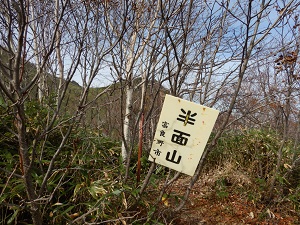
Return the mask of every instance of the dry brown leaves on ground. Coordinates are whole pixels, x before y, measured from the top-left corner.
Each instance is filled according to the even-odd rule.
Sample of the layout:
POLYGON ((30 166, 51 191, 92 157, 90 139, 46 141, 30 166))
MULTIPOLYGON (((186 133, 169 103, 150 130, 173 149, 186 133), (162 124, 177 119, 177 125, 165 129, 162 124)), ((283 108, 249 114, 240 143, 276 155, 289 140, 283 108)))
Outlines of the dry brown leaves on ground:
MULTIPOLYGON (((184 209, 170 224, 183 225, 192 225, 203 224, 207 225, 226 224, 263 224, 291 225, 300 224, 299 215, 299 210, 297 213, 291 202, 283 199, 279 202, 274 202, 266 204, 259 200, 261 194, 251 179, 240 171, 234 171, 233 168, 223 168, 221 170, 202 176, 194 186, 189 199, 184 209)), ((185 190, 185 186, 188 185, 188 178, 182 178, 173 185, 170 196, 182 196, 185 190)), ((174 198, 170 197, 164 203, 164 207, 171 207, 176 204, 174 198)))

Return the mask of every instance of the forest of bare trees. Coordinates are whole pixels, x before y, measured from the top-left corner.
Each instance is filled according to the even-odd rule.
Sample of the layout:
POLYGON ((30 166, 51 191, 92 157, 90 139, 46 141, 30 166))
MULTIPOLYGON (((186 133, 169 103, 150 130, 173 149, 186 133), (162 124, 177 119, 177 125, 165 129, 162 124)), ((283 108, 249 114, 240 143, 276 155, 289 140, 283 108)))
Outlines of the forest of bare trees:
MULTIPOLYGON (((159 184, 156 188, 152 203, 142 204, 147 194, 160 167, 147 161, 158 119, 165 95, 168 94, 219 110, 220 114, 194 176, 186 178, 182 196, 167 213, 180 213, 189 200, 191 190, 212 161, 228 134, 241 135, 253 130, 267 132, 265 138, 273 135, 279 143, 269 148, 263 148, 257 172, 266 181, 263 201, 271 202, 283 177, 287 185, 282 188, 298 196, 296 202, 300 208, 300 177, 296 175, 300 170, 300 69, 299 65, 300 31, 300 3, 295 0, 209 0, 157 1, 131 0, 54 0, 50 1, 30 0, 0 0, 0 153, 0 219, 2 224, 110 224, 156 224, 150 221, 158 210, 157 204, 170 190, 173 184, 183 177, 181 173, 164 169, 161 176, 155 178, 159 184), (263 172, 265 159, 270 161, 266 177, 263 172), (142 174, 136 183, 136 169, 142 174), (92 201, 87 197, 90 193, 92 201)), ((232 151, 225 160, 232 161, 236 152, 232 151)), ((256 145, 251 145, 252 156, 257 153, 256 145)))

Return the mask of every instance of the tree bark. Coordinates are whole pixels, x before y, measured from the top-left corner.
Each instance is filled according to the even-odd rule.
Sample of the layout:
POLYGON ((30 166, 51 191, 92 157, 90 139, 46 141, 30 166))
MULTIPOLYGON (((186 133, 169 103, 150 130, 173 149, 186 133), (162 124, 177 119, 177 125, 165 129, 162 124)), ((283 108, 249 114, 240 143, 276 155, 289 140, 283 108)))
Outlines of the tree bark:
POLYGON ((28 144, 26 138, 26 122, 25 118, 24 105, 22 104, 16 106, 16 114, 15 125, 17 130, 18 136, 19 148, 20 164, 20 168, 22 172, 24 182, 29 202, 31 215, 32 215, 33 224, 36 225, 42 225, 42 220, 40 208, 38 202, 36 202, 37 195, 35 191, 34 185, 31 173, 32 171, 32 160, 34 159, 30 159, 29 154, 29 149, 28 144))

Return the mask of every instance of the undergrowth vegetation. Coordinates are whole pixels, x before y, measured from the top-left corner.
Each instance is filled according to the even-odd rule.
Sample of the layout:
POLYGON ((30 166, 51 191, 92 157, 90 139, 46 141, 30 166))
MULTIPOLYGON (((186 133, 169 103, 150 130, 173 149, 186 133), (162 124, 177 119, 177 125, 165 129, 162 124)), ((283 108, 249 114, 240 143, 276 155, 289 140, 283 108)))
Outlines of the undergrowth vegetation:
MULTIPOLYGON (((143 196, 139 196, 140 187, 135 181, 136 164, 132 162, 129 179, 125 182, 122 176, 124 169, 120 154, 120 143, 113 141, 97 131, 78 128, 73 133, 55 163, 52 174, 48 180, 47 190, 39 200, 42 208, 44 224, 82 224, 86 223, 97 224, 101 223, 114 224, 166 224, 174 219, 172 215, 166 216, 163 212, 172 207, 172 201, 180 201, 180 195, 174 186, 158 199, 160 186, 165 178, 170 172, 159 166, 152 175, 150 182, 143 196)), ((265 201, 264 196, 268 189, 269 179, 273 175, 276 164, 278 150, 281 140, 279 135, 272 131, 256 129, 250 130, 226 132, 206 161, 205 174, 209 174, 210 181, 205 184, 211 187, 216 201, 224 201, 234 193, 238 193, 249 200, 258 204, 265 201)), ((1 224, 31 224, 30 211, 27 200, 24 184, 19 165, 18 143, 13 130, 13 118, 3 112, 0 124, 1 135, 0 144, 1 149, 0 156, 0 184, 1 188, 0 199, 0 218, 1 224)), ((294 211, 299 215, 300 201, 300 193, 299 176, 292 176, 293 167, 290 165, 292 152, 292 143, 287 143, 283 151, 282 166, 276 180, 275 196, 269 204, 279 204, 283 202, 289 202, 294 211)), ((37 188, 41 185, 48 165, 60 142, 61 135, 58 129, 48 134, 47 141, 39 143, 35 146, 34 154, 40 155, 34 162, 32 175, 37 188)), ((48 112, 37 104, 32 101, 27 109, 28 138, 33 137, 37 131, 39 126, 43 126, 48 112)), ((142 160, 142 179, 145 178, 149 164, 144 156, 142 160)))
POLYGON ((247 197, 249 201, 271 205, 277 205, 288 201, 292 211, 296 210, 299 216, 300 198, 300 190, 299 165, 292 165, 292 157, 294 150, 291 139, 287 142, 283 151, 278 175, 274 173, 278 159, 278 150, 282 141, 280 135, 271 130, 255 129, 237 131, 231 131, 226 133, 220 138, 217 146, 208 158, 205 169, 211 180, 214 184, 214 194, 220 199, 226 199, 232 193, 239 193, 247 197), (275 175, 276 177, 274 192, 271 199, 266 197, 268 193, 271 179, 275 175))

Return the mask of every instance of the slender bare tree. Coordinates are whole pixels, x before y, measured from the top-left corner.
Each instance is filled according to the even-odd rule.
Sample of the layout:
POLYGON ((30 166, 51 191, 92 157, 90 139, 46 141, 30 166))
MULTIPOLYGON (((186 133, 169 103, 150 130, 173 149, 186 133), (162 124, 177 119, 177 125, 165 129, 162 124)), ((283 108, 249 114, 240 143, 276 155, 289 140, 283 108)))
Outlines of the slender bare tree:
MULTIPOLYGON (((115 40, 108 42, 105 37, 109 37, 110 27, 104 27, 104 17, 98 16, 104 14, 105 8, 100 4, 95 5, 80 1, 57 1, 53 2, 43 1, 21 1, 0 1, 1 13, 0 17, 1 35, 0 89, 8 108, 9 112, 13 115, 15 128, 11 130, 18 140, 19 146, 19 165, 27 196, 24 202, 29 206, 33 224, 43 224, 42 207, 51 202, 56 190, 61 184, 60 182, 53 192, 48 192, 48 185, 49 177, 53 174, 57 159, 65 146, 71 134, 74 130, 94 99, 87 98, 92 82, 99 73, 100 64, 106 55, 112 50, 122 37, 124 26, 120 27, 121 33, 115 40), (31 128, 28 118, 26 105, 31 98, 32 92, 39 89, 39 100, 46 99, 44 106, 48 111, 46 118, 42 118, 32 137, 28 133, 31 128), (40 168, 43 178, 42 182, 38 184, 33 172, 34 168, 39 167, 46 154, 44 146, 52 132, 60 130, 59 146, 50 157, 47 167, 40 168), (84 87, 80 89, 81 93, 77 96, 76 106, 64 106, 67 90, 74 76, 82 69, 89 71, 89 75, 84 77, 84 87), (57 73, 59 77, 58 89, 51 89, 52 93, 46 94, 44 83, 49 85, 52 80, 55 84, 57 73), (61 117, 63 107, 73 107, 74 109, 69 117, 61 117), (26 70, 34 58, 36 71, 30 73, 26 70), (51 100, 54 91, 57 100, 54 105, 51 100)), ((107 89, 105 89, 95 97, 99 98, 107 89)))

